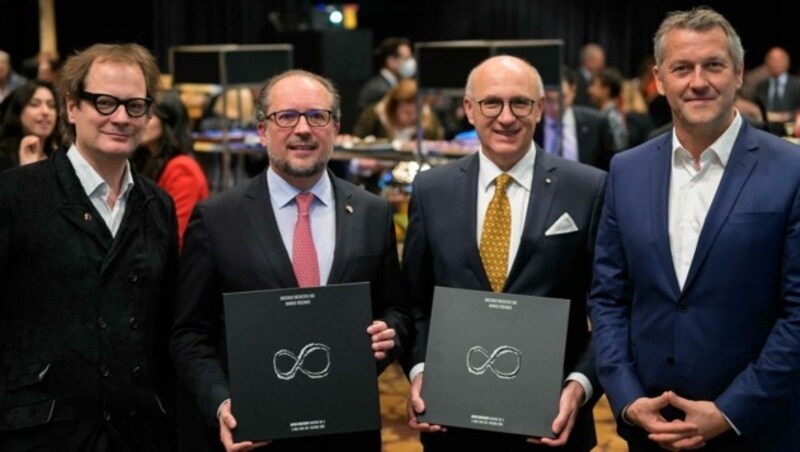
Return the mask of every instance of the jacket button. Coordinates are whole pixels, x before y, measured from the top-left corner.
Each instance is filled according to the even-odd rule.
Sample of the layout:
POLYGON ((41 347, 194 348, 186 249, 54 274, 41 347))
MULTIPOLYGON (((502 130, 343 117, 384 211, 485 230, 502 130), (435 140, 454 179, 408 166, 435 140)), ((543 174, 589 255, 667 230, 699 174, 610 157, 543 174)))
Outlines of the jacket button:
POLYGON ((141 374, 141 367, 139 366, 135 366, 132 371, 134 376, 137 376, 141 374))
POLYGON ((675 359, 672 357, 668 357, 667 360, 667 364, 671 366, 674 366, 675 364, 675 359))
POLYGON ((106 422, 110 422, 111 418, 111 416, 109 412, 108 411, 104 411, 103 414, 103 418, 105 421, 106 422))
POLYGON ((138 273, 135 271, 131 271, 128 276, 129 281, 132 283, 136 283, 138 280, 138 273))
POLYGON ((100 372, 103 377, 108 377, 110 373, 110 369, 106 366, 104 365, 100 367, 100 372))
POLYGON ((688 311, 688 307, 686 303, 683 302, 679 302, 681 303, 678 303, 677 307, 679 311, 680 312, 686 312, 688 311))
POLYGON ((107 328, 108 324, 106 320, 102 316, 97 319, 97 323, 99 327, 99 328, 103 329, 107 328))
POLYGON ((137 412, 136 411, 132 411, 129 413, 129 417, 132 418, 134 418, 137 414, 137 412))
POLYGON ((138 329, 139 325, 138 320, 136 317, 131 317, 129 321, 130 327, 133 329, 138 329))

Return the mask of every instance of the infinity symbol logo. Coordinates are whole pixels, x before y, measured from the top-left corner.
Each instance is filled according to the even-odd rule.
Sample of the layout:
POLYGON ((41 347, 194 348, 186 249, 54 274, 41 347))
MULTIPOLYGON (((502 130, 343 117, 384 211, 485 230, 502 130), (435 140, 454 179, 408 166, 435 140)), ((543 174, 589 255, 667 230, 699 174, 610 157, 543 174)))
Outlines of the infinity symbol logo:
POLYGON ((273 368, 276 375, 279 379, 286 380, 291 380, 296 376, 297 372, 301 372, 312 379, 317 379, 322 378, 328 375, 330 367, 330 349, 327 345, 320 343, 309 343, 301 349, 298 357, 288 350, 282 349, 275 353, 273 360, 273 368), (311 371, 303 368, 304 362, 309 355, 319 350, 325 354, 325 366, 322 370, 316 371, 311 371), (283 371, 279 369, 277 359, 284 356, 294 360, 294 363, 288 371, 283 371))
MULTIPOLYGON (((466 362, 469 372, 475 375, 482 375, 488 369, 499 378, 504 379, 514 379, 520 370, 522 354, 519 350, 512 346, 504 345, 496 348, 490 355, 487 350, 480 346, 475 346, 469 349, 466 359, 466 362), (508 365, 508 369, 497 369, 495 366, 500 358, 505 355, 511 355, 511 363, 514 365, 508 365), (477 355, 482 356, 486 360, 481 364, 475 367, 472 363, 473 355, 477 355)), ((505 368, 507 364, 504 359, 503 366, 505 368)))

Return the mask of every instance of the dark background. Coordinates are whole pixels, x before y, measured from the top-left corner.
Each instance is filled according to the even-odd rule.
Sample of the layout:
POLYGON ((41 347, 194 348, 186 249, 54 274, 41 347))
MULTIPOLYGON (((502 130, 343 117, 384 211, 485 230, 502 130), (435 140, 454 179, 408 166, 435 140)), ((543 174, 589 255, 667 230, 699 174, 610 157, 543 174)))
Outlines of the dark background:
MULTIPOLYGON (((389 35, 404 35, 416 42, 468 39, 535 39, 558 38, 565 40, 566 63, 575 66, 579 47, 586 42, 598 42, 606 48, 608 64, 618 67, 628 76, 635 76, 640 61, 652 50, 652 35, 667 11, 704 4, 700 2, 676 1, 607 0, 602 1, 550 0, 364 0, 349 2, 359 4, 359 28, 372 30, 372 44, 389 35)), ((134 41, 151 48, 158 57, 163 70, 167 71, 167 50, 171 45, 190 44, 237 43, 243 44, 293 42, 296 32, 310 25, 309 13, 317 3, 306 0, 150 0, 123 3, 94 0, 69 1, 55 0, 59 52, 63 56, 95 42, 110 41, 134 41)), ((746 63, 749 68, 760 64, 767 49, 774 45, 784 46, 795 58, 800 58, 800 40, 797 33, 797 17, 788 13, 790 1, 768 0, 757 3, 722 0, 704 2, 726 16, 741 35, 746 51, 746 63)), ((31 0, 0 0, 0 48, 10 52, 15 67, 19 67, 22 60, 38 52, 38 2, 31 0)))

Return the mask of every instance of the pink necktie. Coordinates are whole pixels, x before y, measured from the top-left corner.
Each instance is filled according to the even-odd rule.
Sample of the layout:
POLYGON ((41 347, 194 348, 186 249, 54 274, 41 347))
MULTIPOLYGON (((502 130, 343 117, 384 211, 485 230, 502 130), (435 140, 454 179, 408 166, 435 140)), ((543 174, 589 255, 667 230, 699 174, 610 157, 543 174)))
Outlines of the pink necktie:
POLYGON ((310 206, 314 199, 313 193, 308 192, 304 192, 297 195, 295 199, 298 211, 297 221, 295 226, 293 242, 292 262, 297 281, 300 287, 312 287, 319 286, 319 268, 316 251, 311 230, 309 210, 310 206))

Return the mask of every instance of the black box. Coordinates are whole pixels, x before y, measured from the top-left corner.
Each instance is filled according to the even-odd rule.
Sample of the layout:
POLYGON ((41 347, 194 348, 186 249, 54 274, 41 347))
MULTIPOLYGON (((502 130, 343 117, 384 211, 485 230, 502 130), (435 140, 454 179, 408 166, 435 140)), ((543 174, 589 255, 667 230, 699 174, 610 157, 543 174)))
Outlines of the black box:
POLYGON ((371 339, 365 330, 372 323, 369 283, 356 283, 309 288, 270 290, 224 294, 224 302, 232 410, 238 424, 234 432, 235 441, 257 441, 381 429, 376 364, 371 347, 371 339))
POLYGON ((570 300, 436 287, 434 293, 431 321, 427 347, 422 395, 427 407, 420 420, 434 424, 540 437, 554 437, 551 426, 557 414, 564 375, 563 368, 570 300))

